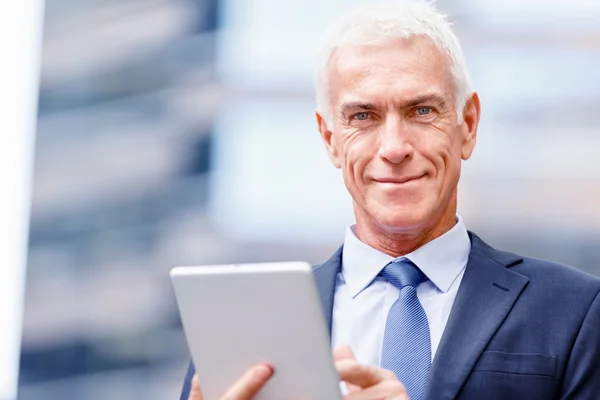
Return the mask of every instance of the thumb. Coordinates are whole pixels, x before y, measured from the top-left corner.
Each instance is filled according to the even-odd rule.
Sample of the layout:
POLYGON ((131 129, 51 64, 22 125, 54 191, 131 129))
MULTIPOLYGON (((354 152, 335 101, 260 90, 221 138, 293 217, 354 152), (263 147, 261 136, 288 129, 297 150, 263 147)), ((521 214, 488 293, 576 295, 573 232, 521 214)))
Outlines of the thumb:
MULTIPOLYGON (((333 351, 333 358, 336 363, 341 361, 350 360, 356 362, 355 356, 353 352, 349 346, 344 344, 342 344, 335 347, 333 351)), ((360 392, 361 389, 360 386, 355 385, 345 382, 349 394, 360 392)))
POLYGON ((192 380, 192 384, 188 400, 203 400, 203 397, 198 377, 195 373, 192 380))
POLYGON ((334 362, 337 362, 345 360, 349 360, 356 361, 356 359, 351 349, 348 345, 342 344, 337 346, 336 346, 334 350, 333 351, 333 356, 334 362))

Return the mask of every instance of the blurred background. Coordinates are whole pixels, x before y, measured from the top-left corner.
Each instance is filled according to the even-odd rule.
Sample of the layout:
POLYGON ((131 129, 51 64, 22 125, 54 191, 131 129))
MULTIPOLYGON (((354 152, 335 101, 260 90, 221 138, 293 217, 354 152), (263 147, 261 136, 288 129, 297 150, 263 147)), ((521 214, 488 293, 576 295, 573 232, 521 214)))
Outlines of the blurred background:
MULTIPOLYGON (((354 1, 343 0, 46 0, 44 32, 19 389, 19 399, 177 399, 189 357, 167 272, 176 265, 292 260, 323 261, 342 243, 345 226, 352 222, 351 206, 338 171, 330 166, 315 126, 312 72, 319 34, 331 18, 354 1)), ((464 165, 459 211, 469 228, 496 247, 566 263, 600 276, 600 116, 595 107, 600 101, 600 2, 591 0, 437 0, 437 7, 448 13, 463 44, 474 82, 482 100, 483 117, 475 156, 464 165)))

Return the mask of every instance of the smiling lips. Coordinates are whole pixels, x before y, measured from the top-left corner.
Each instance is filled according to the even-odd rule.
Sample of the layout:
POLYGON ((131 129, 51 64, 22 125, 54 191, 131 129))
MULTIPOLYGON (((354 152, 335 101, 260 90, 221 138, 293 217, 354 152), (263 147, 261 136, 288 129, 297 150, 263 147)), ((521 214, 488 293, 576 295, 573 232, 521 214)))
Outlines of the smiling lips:
POLYGON ((418 175, 403 177, 392 177, 378 178, 374 179, 375 181, 380 183, 397 184, 405 184, 414 181, 418 180, 424 177, 426 175, 422 174, 424 175, 418 175))

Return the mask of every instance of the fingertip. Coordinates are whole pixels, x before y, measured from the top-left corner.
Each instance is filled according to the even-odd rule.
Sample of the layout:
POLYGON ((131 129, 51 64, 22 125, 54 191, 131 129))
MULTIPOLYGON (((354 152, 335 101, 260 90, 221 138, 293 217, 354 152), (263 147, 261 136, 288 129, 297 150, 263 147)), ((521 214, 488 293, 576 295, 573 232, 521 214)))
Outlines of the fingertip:
POLYGON ((350 359, 341 359, 343 360, 336 361, 334 364, 338 372, 352 370, 362 367, 354 360, 350 359))
POLYGON ((194 375, 191 382, 191 388, 188 400, 202 400, 202 394, 199 379, 198 377, 195 373, 194 375))
POLYGON ((274 370, 272 366, 268 364, 260 364, 255 367, 253 373, 253 378, 261 382, 267 381, 274 374, 274 370))
POLYGON ((252 399, 260 389, 264 386, 274 373, 273 367, 265 363, 261 363, 250 368, 233 384, 222 398, 227 399, 252 399))
POLYGON ((349 345, 348 345, 344 343, 339 343, 341 344, 337 344, 334 349, 334 353, 336 351, 341 351, 345 349, 349 349, 350 348, 349 345))
POLYGON ((353 352, 349 346, 345 344, 341 344, 337 346, 336 346, 334 350, 333 351, 333 355, 334 361, 348 360, 356 360, 356 359, 353 352))

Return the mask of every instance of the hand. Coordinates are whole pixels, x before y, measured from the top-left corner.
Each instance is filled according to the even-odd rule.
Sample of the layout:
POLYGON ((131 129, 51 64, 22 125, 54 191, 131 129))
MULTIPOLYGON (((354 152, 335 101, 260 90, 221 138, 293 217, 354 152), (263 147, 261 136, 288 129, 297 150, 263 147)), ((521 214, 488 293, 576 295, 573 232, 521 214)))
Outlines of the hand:
POLYGON ((409 400, 409 397, 403 385, 398 381, 393 372, 380 368, 358 364, 351 350, 348 346, 343 345, 335 348, 334 353, 334 360, 340 379, 346 383, 348 388, 348 393, 345 397, 345 400, 409 400))
MULTIPOLYGON (((221 398, 221 400, 251 400, 273 375, 273 369, 271 366, 264 364, 258 364, 247 371, 237 380, 221 398)), ((189 400, 204 400, 203 396, 201 392, 201 387, 197 375, 194 375, 192 381, 192 385, 189 397, 189 400)))

